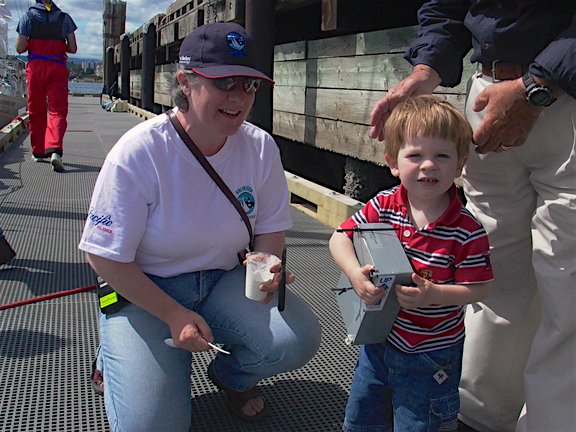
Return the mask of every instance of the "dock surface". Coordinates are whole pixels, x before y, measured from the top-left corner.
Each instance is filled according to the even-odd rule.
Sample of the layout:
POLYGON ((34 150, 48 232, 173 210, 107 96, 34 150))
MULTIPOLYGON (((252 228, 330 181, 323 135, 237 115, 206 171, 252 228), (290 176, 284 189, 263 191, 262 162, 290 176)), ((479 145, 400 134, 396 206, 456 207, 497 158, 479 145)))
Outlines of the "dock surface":
MULTIPOLYGON (((20 135, 0 158, 0 226, 18 255, 8 263, 0 266, 0 306, 56 293, 95 285, 96 277, 77 247, 87 213, 93 186, 105 156, 121 135, 144 119, 130 113, 112 113, 102 109, 98 98, 69 97, 68 129, 64 141, 65 174, 53 172, 49 163, 31 162, 30 138, 27 132, 20 135)), ((333 229, 297 209, 292 208, 294 227, 287 232, 287 268, 298 276, 289 288, 306 300, 318 316, 323 329, 322 345, 316 356, 304 368, 263 380, 261 386, 273 416, 258 424, 245 423, 233 417, 227 410, 225 398, 207 379, 206 368, 213 356, 213 352, 195 353, 192 364, 192 432, 302 432, 306 431, 325 432, 340 431, 358 349, 344 344, 346 334, 331 287, 336 285, 340 273, 329 254, 328 241, 333 229)), ((98 343, 98 309, 95 289, 90 291, 0 310, 0 432, 41 431, 109 431, 102 397, 95 394, 90 385, 90 369, 98 343)))

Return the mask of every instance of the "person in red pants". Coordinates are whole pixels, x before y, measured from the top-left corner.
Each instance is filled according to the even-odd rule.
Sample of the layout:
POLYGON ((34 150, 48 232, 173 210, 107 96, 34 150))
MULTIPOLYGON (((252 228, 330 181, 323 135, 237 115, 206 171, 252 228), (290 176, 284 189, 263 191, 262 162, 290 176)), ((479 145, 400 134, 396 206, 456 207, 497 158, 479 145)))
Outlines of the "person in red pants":
POLYGON ((37 162, 49 157, 53 169, 58 172, 65 171, 62 161, 63 151, 63 138, 67 127, 68 97, 68 70, 66 66, 67 53, 76 53, 77 47, 74 31, 78 28, 69 15, 63 12, 50 0, 39 0, 21 17, 17 29, 16 49, 19 54, 28 51, 27 77, 29 124, 32 149, 32 159, 37 162), (47 106, 49 113, 47 117, 47 106))

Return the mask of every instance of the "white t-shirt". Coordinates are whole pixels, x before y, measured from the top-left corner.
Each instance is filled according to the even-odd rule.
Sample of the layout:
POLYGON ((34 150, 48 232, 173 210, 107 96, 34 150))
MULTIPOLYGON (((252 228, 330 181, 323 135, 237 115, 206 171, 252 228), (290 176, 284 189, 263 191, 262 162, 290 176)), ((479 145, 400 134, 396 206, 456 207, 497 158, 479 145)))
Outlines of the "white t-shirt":
MULTIPOLYGON (((166 277, 188 272, 211 269, 231 270, 238 262, 237 254, 248 244, 249 234, 241 216, 183 142, 165 113, 138 125, 127 132, 109 152, 95 185, 88 216, 79 248, 83 251, 119 262, 135 262, 146 273, 166 277)), ((255 236, 289 229, 292 225, 288 201, 288 190, 277 146, 270 134, 245 121, 236 134, 229 137, 221 150, 207 159, 247 211, 255 236)))

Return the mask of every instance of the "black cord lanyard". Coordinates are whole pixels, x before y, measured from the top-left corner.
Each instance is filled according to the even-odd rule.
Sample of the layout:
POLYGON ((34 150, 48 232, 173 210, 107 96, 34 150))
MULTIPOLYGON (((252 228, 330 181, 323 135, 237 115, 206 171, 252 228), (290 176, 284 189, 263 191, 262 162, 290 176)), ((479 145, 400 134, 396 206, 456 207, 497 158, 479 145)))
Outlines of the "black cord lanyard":
POLYGON ((250 251, 254 250, 254 246, 253 239, 254 239, 252 227, 246 213, 234 195, 193 141, 185 131, 173 110, 169 109, 166 113, 181 138, 193 154, 222 191, 234 206, 242 218, 248 230, 250 238, 250 241, 248 246, 250 251))

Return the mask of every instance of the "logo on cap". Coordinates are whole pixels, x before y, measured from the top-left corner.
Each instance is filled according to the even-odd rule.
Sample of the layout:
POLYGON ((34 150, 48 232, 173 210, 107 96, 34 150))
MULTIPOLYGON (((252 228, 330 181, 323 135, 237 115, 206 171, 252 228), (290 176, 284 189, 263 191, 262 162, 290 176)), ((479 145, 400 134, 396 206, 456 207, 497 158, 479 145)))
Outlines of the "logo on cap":
POLYGON ((230 51, 227 53, 237 57, 243 57, 248 54, 242 51, 246 44, 245 39, 239 34, 235 32, 232 32, 227 35, 227 39, 228 45, 235 51, 230 51))

